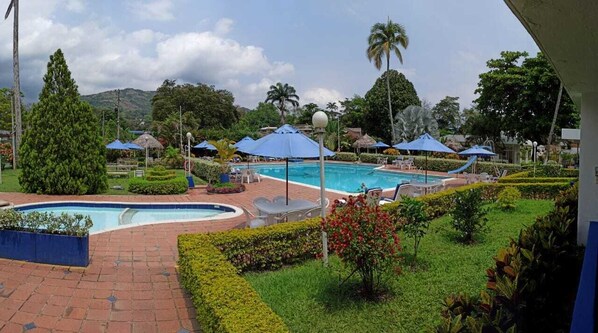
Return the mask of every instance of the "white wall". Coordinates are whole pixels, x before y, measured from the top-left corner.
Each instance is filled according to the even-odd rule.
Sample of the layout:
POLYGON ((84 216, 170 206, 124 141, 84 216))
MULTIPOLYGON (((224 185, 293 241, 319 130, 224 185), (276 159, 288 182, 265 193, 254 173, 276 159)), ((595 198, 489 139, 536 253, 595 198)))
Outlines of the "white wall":
POLYGON ((579 192, 578 215, 578 243, 586 244, 589 225, 589 221, 598 221, 598 187, 595 169, 598 165, 598 93, 585 93, 582 95, 581 108, 581 142, 579 192))

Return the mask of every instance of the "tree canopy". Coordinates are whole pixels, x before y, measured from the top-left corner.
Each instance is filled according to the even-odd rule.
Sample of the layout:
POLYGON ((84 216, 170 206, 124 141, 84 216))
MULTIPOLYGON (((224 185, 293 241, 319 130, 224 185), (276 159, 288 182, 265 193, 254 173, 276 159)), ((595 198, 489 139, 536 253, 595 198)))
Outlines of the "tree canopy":
POLYGON ((91 194, 106 191, 107 185, 105 147, 101 137, 100 128, 90 105, 81 101, 77 86, 71 76, 62 52, 59 48, 50 58, 44 78, 44 85, 39 96, 39 102, 34 104, 27 116, 27 126, 24 132, 22 144, 20 148, 22 172, 19 178, 20 185, 26 192, 50 194, 91 194))
POLYGON ((437 121, 434 118, 432 111, 428 108, 422 107, 423 106, 412 105, 396 115, 396 125, 395 130, 397 139, 402 140, 411 141, 417 139, 421 134, 428 133, 432 136, 438 138, 439 134, 437 121))
POLYGON ((389 80, 392 105, 393 114, 393 118, 402 110, 411 105, 420 105, 421 102, 413 85, 403 74, 395 70, 389 70, 383 74, 376 81, 372 88, 367 92, 365 96, 368 106, 364 115, 363 129, 371 135, 382 138, 386 142, 391 142, 392 137, 391 132, 391 128, 388 116, 388 110, 386 82, 387 76, 389 80))
POLYGON ((11 116, 11 95, 12 91, 8 88, 0 88, 0 130, 5 130, 12 131, 11 116))
POLYGON ((246 126, 252 130, 256 131, 263 127, 270 126, 276 126, 279 124, 280 118, 279 114, 275 106, 272 104, 260 102, 256 108, 248 112, 241 118, 241 122, 246 126))
MULTIPOLYGON (((502 51, 500 59, 492 59, 487 62, 488 72, 481 74, 476 92, 479 96, 476 101, 479 114, 472 129, 472 134, 484 137, 490 137, 496 141, 500 140, 501 130, 510 136, 522 140, 529 140, 545 143, 549 133, 556 102, 560 86, 560 82, 554 70, 542 53, 538 53, 535 57, 529 57, 526 52, 502 51)), ((556 124, 556 133, 561 128, 576 127, 579 120, 579 114, 567 92, 563 92, 556 124)))
POLYGON ((459 97, 447 96, 440 101, 432 108, 432 112, 438 124, 438 127, 442 135, 443 134, 453 134, 457 132, 460 127, 461 123, 460 106, 458 101, 459 97))
POLYGON ((293 107, 297 107, 299 104, 299 97, 296 93, 295 88, 286 83, 284 85, 279 82, 275 85, 271 85, 270 89, 267 93, 266 103, 277 103, 277 106, 280 112, 280 123, 281 125, 286 123, 286 119, 287 105, 291 105, 293 107))

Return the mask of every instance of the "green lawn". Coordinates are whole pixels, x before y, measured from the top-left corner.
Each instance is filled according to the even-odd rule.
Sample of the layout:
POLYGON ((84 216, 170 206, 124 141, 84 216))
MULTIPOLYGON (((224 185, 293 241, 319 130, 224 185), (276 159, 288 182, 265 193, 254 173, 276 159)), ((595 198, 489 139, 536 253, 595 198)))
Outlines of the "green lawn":
MULTIPOLYGON (((11 169, 2 170, 2 184, 0 184, 0 192, 22 192, 18 180, 18 174, 20 174, 20 170, 15 171, 11 169)), ((129 182, 131 178, 119 177, 121 178, 109 177, 108 182, 109 190, 104 194, 115 195, 133 195, 133 193, 127 191, 129 182), (124 190, 113 189, 113 187, 118 185, 122 186, 124 190)), ((206 182, 194 176, 195 185, 205 184, 206 182)), ((177 176, 184 176, 185 172, 184 170, 175 170, 177 176)))
MULTIPOLYGON (((349 283, 339 287, 339 282, 346 276, 341 267, 338 258, 332 256, 330 268, 324 268, 320 261, 311 261, 301 265, 271 272, 246 274, 246 278, 258 292, 267 304, 281 317, 293 332, 417 332, 430 329, 439 322, 442 299, 450 293, 459 291, 477 295, 486 285, 485 269, 492 265, 494 256, 499 248, 507 245, 510 237, 516 237, 523 226, 533 223, 536 216, 546 214, 553 206, 552 201, 521 200, 516 210, 506 213, 492 208, 489 213, 488 232, 478 239, 478 243, 473 245, 461 245, 454 242, 454 234, 450 225, 450 217, 446 216, 432 221, 428 234, 423 238, 418 255, 420 266, 416 271, 405 267, 401 276, 389 275, 387 283, 391 291, 389 299, 379 302, 368 302, 355 297, 349 283)), ((412 253, 412 240, 401 238, 406 253, 412 253)))

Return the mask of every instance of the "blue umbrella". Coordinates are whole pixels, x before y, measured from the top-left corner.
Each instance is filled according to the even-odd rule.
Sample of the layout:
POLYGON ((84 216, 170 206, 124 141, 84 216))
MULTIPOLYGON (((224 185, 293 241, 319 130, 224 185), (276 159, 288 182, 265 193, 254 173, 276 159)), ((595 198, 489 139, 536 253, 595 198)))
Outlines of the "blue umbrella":
POLYGON ((124 147, 125 146, 130 149, 135 150, 143 150, 144 148, 136 144, 131 142, 126 142, 128 143, 124 143, 124 147))
MULTIPOLYGON (((280 158, 286 158, 286 183, 287 205, 288 203, 288 158, 310 158, 319 157, 319 143, 314 141, 292 126, 285 124, 271 133, 257 140, 253 143, 239 148, 239 151, 253 155, 280 158)), ((323 156, 334 156, 333 152, 324 147, 323 156)))
POLYGON ((405 147, 407 147, 409 143, 405 140, 403 142, 393 145, 393 148, 395 148, 399 150, 409 150, 405 147))
POLYGON ((129 150, 130 148, 128 147, 119 140, 118 139, 114 141, 107 145, 106 146, 107 149, 116 150, 129 150))
POLYGON ((425 181, 427 184, 427 159, 428 155, 427 152, 434 152, 455 153, 454 151, 438 141, 431 136, 427 133, 425 133, 419 137, 419 138, 404 145, 402 149, 417 151, 426 151, 425 170, 425 181))
POLYGON ((233 145, 239 149, 246 146, 251 144, 255 142, 256 141, 252 138, 248 136, 245 137, 233 145))
POLYGON ((371 146, 369 147, 372 148, 389 148, 390 146, 381 141, 378 141, 378 142, 371 146))
MULTIPOLYGON (((495 156, 496 154, 488 150, 481 146, 476 145, 468 149, 458 153, 459 155, 466 156, 482 156, 484 157, 495 156)), ((474 174, 477 168, 477 161, 476 159, 476 163, 473 167, 474 174)))
POLYGON ((217 150, 213 145, 209 144, 207 140, 205 140, 193 147, 194 148, 200 149, 217 150))

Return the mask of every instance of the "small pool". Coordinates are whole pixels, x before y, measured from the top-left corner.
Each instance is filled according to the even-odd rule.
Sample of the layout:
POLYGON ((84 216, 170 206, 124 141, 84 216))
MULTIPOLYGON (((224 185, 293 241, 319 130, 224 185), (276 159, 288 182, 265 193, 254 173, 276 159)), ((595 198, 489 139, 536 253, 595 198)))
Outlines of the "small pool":
MULTIPOLYGON (((385 189, 395 189, 396 185, 404 181, 417 182, 424 182, 424 174, 418 173, 419 174, 387 171, 376 169, 379 166, 369 165, 362 165, 343 163, 325 163, 325 185, 328 190, 334 190, 346 193, 355 193, 362 192, 362 184, 369 188, 378 187, 385 189)), ((297 183, 319 187, 320 183, 319 172, 319 163, 307 162, 294 162, 289 164, 289 180, 297 183)), ((259 174, 285 180, 285 164, 250 165, 250 167, 256 169, 259 174)), ((439 181, 448 177, 443 177, 428 175, 428 182, 439 181)))
POLYGON ((93 222, 93 226, 89 233, 98 233, 123 228, 149 224, 171 222, 192 222, 206 220, 215 220, 231 218, 242 214, 241 210, 233 206, 209 203, 187 203, 183 204, 169 203, 127 203, 83 202, 50 202, 15 206, 13 209, 24 212, 46 212, 58 215, 63 213, 70 214, 80 214, 90 216, 93 222))

